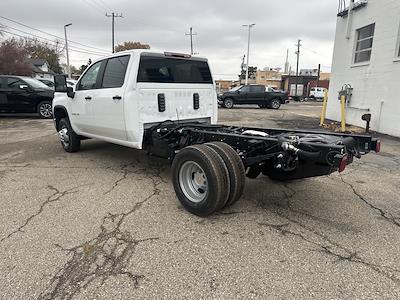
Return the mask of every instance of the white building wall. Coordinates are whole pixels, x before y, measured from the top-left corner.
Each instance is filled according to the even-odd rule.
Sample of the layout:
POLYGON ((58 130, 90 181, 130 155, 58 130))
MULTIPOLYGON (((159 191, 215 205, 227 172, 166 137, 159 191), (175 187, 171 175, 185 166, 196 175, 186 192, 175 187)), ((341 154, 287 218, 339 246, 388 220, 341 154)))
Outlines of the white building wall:
POLYGON ((346 38, 347 24, 347 18, 338 17, 335 41, 327 114, 327 118, 340 121, 340 103, 338 99, 338 93, 344 84, 350 84, 354 88, 351 100, 347 105, 346 121, 350 124, 364 127, 366 123, 361 120, 361 116, 366 113, 371 113, 372 117, 371 124, 371 129, 382 133, 400 137, 400 57, 397 56, 400 37, 400 0, 369 0, 367 6, 353 12, 350 40, 346 38), (375 23, 375 30, 372 53, 370 62, 359 65, 353 64, 355 47, 356 29, 375 23))

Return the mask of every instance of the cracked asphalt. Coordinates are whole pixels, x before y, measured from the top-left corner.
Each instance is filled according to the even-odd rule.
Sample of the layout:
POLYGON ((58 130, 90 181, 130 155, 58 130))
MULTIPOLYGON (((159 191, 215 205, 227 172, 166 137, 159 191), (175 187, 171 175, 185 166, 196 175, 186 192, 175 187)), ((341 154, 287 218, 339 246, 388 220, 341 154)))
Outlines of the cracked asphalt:
MULTIPOLYGON (((170 166, 168 161, 148 156, 143 152, 94 140, 84 141, 80 153, 66 154, 59 144, 52 122, 31 117, 0 116, 0 299, 183 299, 190 298, 237 299, 400 299, 400 140, 382 136, 383 145, 381 154, 370 154, 356 161, 341 174, 336 173, 329 176, 283 183, 274 182, 265 177, 247 181, 244 196, 236 205, 208 218, 200 218, 187 213, 176 199, 170 179, 170 166)), ((317 128, 320 103, 294 103, 282 107, 279 111, 258 109, 250 106, 220 111, 220 123, 275 127, 317 128)))

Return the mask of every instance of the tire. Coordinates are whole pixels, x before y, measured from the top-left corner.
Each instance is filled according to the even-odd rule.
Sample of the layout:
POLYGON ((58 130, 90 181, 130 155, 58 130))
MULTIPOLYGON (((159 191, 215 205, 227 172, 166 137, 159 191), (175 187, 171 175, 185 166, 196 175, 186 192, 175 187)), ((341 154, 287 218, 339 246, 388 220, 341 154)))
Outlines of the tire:
POLYGON ((205 144, 209 147, 215 150, 223 159, 228 170, 230 182, 230 190, 228 199, 225 205, 225 207, 232 205, 238 201, 242 195, 245 185, 245 169, 242 161, 240 157, 234 149, 227 144, 222 142, 213 142, 205 144))
POLYGON ((58 128, 60 141, 62 146, 65 151, 71 153, 79 151, 81 143, 81 141, 79 137, 73 130, 68 119, 66 118, 62 118, 59 123, 58 128))
POLYGON ((279 109, 281 105, 281 100, 277 98, 275 98, 271 100, 270 107, 273 109, 279 109))
POLYGON ((40 117, 46 119, 51 119, 53 116, 52 109, 52 105, 50 101, 43 101, 39 103, 37 107, 37 111, 40 117))
POLYGON ((234 106, 234 102, 232 98, 227 98, 223 100, 223 106, 228 109, 232 109, 234 106))
POLYGON ((198 216, 203 217, 207 216, 221 209, 226 203, 228 199, 230 187, 229 176, 227 168, 221 156, 214 150, 204 145, 196 145, 187 147, 181 150, 175 157, 172 164, 172 179, 174 188, 177 196, 181 204, 190 212, 198 216))

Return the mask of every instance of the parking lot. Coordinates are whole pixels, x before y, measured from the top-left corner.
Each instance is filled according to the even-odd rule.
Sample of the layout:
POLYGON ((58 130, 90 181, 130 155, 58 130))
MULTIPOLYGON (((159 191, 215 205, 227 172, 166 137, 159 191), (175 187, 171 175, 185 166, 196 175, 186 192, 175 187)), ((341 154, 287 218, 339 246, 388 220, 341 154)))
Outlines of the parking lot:
MULTIPOLYGON (((94 140, 83 141, 80 153, 66 154, 60 145, 51 120, 43 120, 32 117, 0 116, 0 299, 62 299, 205 298, 228 299, 242 298, 273 299, 399 299, 400 293, 400 140, 384 137, 381 154, 369 154, 346 168, 345 173, 284 183, 274 182, 265 177, 247 181, 243 198, 232 207, 208 218, 200 218, 186 212, 177 200, 171 183, 169 162, 148 156, 143 152, 94 140)), ((252 106, 219 110, 221 123, 252 126, 317 128, 321 103, 291 103, 278 110, 259 109, 252 106)))

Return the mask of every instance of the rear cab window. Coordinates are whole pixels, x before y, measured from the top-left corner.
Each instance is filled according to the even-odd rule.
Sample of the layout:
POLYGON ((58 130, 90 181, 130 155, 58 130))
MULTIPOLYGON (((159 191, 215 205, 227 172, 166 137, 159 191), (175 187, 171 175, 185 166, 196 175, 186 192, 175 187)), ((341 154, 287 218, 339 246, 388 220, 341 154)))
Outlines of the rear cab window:
POLYGON ((211 73, 208 64, 206 60, 199 60, 191 58, 177 58, 161 56, 142 55, 140 59, 137 82, 166 83, 209 84, 213 84, 211 73))
POLYGON ((101 88, 115 88, 122 87, 124 83, 125 79, 126 72, 129 61, 130 55, 124 55, 126 56, 121 56, 108 59, 105 69, 101 88))

